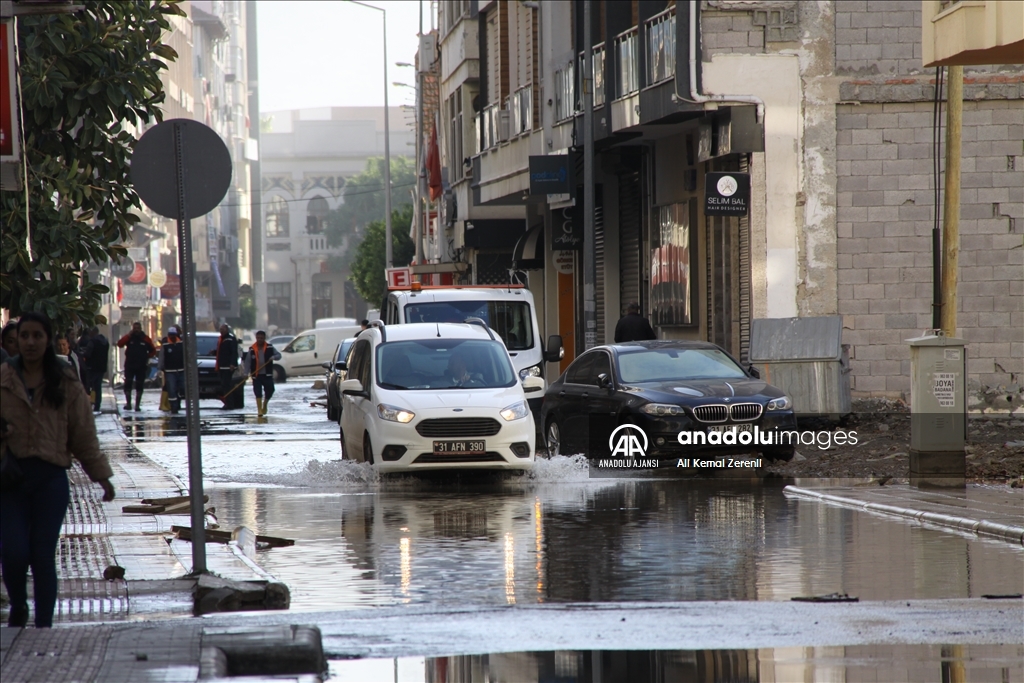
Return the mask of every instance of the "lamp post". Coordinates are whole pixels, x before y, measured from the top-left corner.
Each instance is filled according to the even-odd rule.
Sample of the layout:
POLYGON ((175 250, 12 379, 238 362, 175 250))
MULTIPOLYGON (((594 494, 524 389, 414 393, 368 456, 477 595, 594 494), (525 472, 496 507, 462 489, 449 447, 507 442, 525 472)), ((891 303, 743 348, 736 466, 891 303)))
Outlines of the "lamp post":
POLYGON ((355 4, 382 12, 383 26, 384 73, 384 97, 385 167, 384 174, 385 196, 386 256, 386 268, 393 268, 392 219, 391 190, 389 113, 388 98, 388 67, 386 29, 386 10, 357 0, 348 0, 355 4))

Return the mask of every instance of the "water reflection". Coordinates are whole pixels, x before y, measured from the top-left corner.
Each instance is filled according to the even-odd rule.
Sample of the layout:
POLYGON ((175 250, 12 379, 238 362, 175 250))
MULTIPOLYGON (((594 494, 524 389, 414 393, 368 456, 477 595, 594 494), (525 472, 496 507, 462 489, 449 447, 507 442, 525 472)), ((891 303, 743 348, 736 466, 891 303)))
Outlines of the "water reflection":
POLYGON ((406 603, 510 604, 607 601, 775 600, 839 592, 870 600, 974 597, 1018 592, 1024 580, 1024 551, 1020 547, 933 530, 856 511, 785 498, 778 488, 725 482, 631 481, 543 484, 499 479, 465 487, 410 480, 366 487, 361 491, 242 487, 210 490, 223 526, 245 524, 259 533, 296 538, 296 546, 260 552, 259 564, 292 587, 293 609, 334 609, 406 603))
POLYGON ((707 683, 780 683, 810 681, 981 681, 1004 682, 1024 680, 1024 645, 981 646, 977 645, 873 645, 850 647, 801 647, 746 650, 559 651, 499 653, 440 657, 330 661, 330 674, 332 682, 398 681, 432 683, 490 683, 494 681, 582 683, 625 681, 632 683, 674 683, 680 681, 707 683))

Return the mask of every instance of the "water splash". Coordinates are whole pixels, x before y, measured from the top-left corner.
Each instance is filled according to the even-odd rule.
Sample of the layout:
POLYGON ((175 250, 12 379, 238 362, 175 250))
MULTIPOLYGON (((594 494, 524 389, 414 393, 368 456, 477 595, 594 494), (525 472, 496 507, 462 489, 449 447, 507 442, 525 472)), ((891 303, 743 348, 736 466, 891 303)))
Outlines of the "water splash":
POLYGON ((309 460, 303 469, 294 472, 275 474, 262 474, 246 477, 246 481, 284 486, 305 487, 334 487, 355 485, 361 487, 378 484, 379 476, 370 464, 348 460, 333 460, 329 461, 309 460))
POLYGON ((585 455, 579 454, 569 456, 555 456, 549 459, 537 457, 532 471, 529 477, 533 482, 544 483, 580 482, 589 480, 589 462, 585 455))

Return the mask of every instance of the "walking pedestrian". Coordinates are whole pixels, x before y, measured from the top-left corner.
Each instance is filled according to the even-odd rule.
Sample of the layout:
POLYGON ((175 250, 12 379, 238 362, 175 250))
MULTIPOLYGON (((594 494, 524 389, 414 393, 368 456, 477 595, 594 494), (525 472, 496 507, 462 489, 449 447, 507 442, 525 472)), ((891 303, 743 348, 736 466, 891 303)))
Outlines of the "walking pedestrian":
POLYGON ((94 326, 90 328, 83 353, 86 363, 86 389, 92 396, 94 412, 100 412, 102 397, 102 381, 108 370, 108 361, 110 344, 104 335, 100 333, 98 327, 94 326))
POLYGON ((15 458, 24 476, 14 489, 5 491, 0 499, 0 533, 3 539, 2 552, 3 580, 11 602, 8 626, 23 628, 28 623, 27 572, 32 567, 36 628, 51 627, 57 596, 56 550, 70 497, 67 472, 74 457, 79 460, 90 479, 103 487, 103 501, 112 501, 116 492, 111 482, 112 470, 98 443, 94 421, 84 389, 69 367, 58 360, 54 347, 51 320, 38 312, 22 314, 17 327, 20 356, 0 365, 0 416, 4 425, 0 437, 0 452, 3 458, 15 458))
POLYGON ((222 324, 220 328, 220 337, 217 344, 215 368, 219 376, 221 389, 221 398, 224 403, 222 409, 231 409, 243 407, 244 398, 242 393, 235 391, 234 375, 239 365, 239 346, 237 338, 232 333, 230 327, 226 324, 222 324))
POLYGON ((159 368, 164 374, 165 387, 168 395, 171 413, 176 414, 180 412, 181 399, 184 393, 184 371, 185 367, 184 348, 178 328, 173 326, 168 329, 167 336, 167 342, 160 347, 159 368))
POLYGON ((253 379, 253 389, 257 404, 257 416, 266 416, 268 411, 268 403, 275 390, 273 370, 273 362, 281 359, 281 354, 270 344, 266 340, 266 332, 261 330, 255 333, 256 342, 251 346, 246 355, 246 371, 253 379))
POLYGON ((18 347, 17 332, 16 330, 17 324, 14 320, 6 324, 0 334, 0 344, 9 357, 13 357, 19 355, 18 347))
POLYGON ((125 349, 124 387, 125 401, 124 411, 131 410, 131 395, 133 384, 135 391, 135 411, 141 410, 141 401, 145 381, 149 373, 149 359, 156 356, 157 350, 151 339, 143 332, 141 323, 137 321, 133 323, 132 330, 118 340, 117 347, 125 349))
POLYGON ((81 369, 79 359, 77 355, 71 351, 70 344, 66 338, 60 337, 56 343, 56 352, 59 358, 70 364, 76 376, 81 382, 81 369))
POLYGON ((627 314, 617 322, 614 334, 615 343, 634 341, 654 340, 658 337, 653 330, 648 319, 641 316, 639 303, 632 302, 627 305, 627 314))

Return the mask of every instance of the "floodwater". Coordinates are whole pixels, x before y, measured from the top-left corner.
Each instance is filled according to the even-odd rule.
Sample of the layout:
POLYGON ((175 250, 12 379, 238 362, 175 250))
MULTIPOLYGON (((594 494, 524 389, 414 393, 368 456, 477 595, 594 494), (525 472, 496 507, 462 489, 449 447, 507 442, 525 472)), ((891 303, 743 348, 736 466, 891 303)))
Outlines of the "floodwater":
POLYGON ((765 648, 754 650, 620 650, 516 652, 412 658, 343 660, 330 660, 330 680, 334 683, 431 683, 455 680, 467 683, 488 683, 495 681, 582 683, 598 683, 602 681, 629 681, 633 683, 663 683, 686 681, 741 683, 795 681, 986 681, 997 683, 1024 680, 1024 647, 1017 645, 994 646, 870 645, 849 647, 765 648))
MULTIPOLYGON (((501 605, 578 602, 742 600, 788 601, 793 597, 845 593, 863 600, 941 599, 1019 593, 1024 582, 1024 549, 1008 543, 922 527, 911 523, 783 496, 781 481, 720 481, 675 479, 591 480, 582 457, 539 460, 532 475, 410 477, 380 482, 368 466, 339 460, 337 425, 326 420, 324 408, 309 406, 324 395, 305 380, 279 385, 268 420, 259 423, 249 411, 221 411, 215 402, 203 402, 203 458, 207 489, 222 529, 245 525, 260 534, 296 539, 293 547, 259 550, 258 563, 291 588, 293 610, 339 610, 388 605, 501 605)), ((125 431, 145 453, 187 482, 187 457, 183 418, 169 419, 156 410, 155 396, 141 413, 126 416, 125 431)), ((934 669, 942 658, 922 650, 921 661, 934 669)), ((547 662, 554 654, 522 653, 527 659, 547 662)), ((735 651, 737 660, 761 657, 760 652, 735 651)), ((676 661, 696 654, 650 653, 676 661)))

